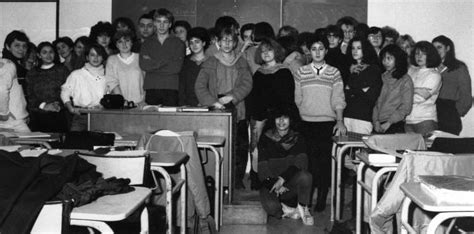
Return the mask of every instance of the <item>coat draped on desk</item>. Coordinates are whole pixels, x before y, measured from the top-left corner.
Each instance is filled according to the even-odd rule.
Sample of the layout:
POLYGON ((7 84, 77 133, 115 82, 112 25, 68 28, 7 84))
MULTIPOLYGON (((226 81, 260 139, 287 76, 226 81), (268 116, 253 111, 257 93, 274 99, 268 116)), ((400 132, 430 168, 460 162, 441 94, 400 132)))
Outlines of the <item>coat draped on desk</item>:
POLYGON ((12 233, 18 234, 25 233, 29 233, 35 222, 37 217, 46 201, 55 200, 73 200, 75 206, 83 205, 92 201, 103 195, 108 195, 126 192, 134 189, 128 185, 129 180, 120 185, 116 183, 124 180, 111 179, 103 180, 101 173, 96 171, 96 167, 85 160, 74 154, 66 157, 44 154, 38 157, 23 157, 17 152, 8 152, 0 150, 0 232, 5 234, 12 233), (82 188, 80 191, 76 188, 82 188), (88 185, 87 188, 83 185, 88 185), (73 187, 77 189, 70 189, 73 187))
MULTIPOLYGON (((461 154, 457 155, 434 152, 421 151, 419 152, 411 152, 405 155, 399 164, 397 171, 391 183, 378 203, 371 215, 370 220, 370 228, 373 233, 394 233, 391 220, 400 210, 402 202, 405 197, 404 193, 400 189, 401 184, 409 182, 420 182, 418 175, 455 175, 472 177, 474 174, 474 154, 461 154)), ((425 214, 420 214, 419 211, 414 213, 414 226, 418 233, 425 233, 429 217, 425 214)), ((399 221, 397 226, 400 227, 399 221)), ((399 229, 397 233, 401 233, 399 229)))
POLYGON ((138 149, 146 149, 152 151, 162 152, 166 151, 177 152, 186 152, 190 158, 186 164, 188 193, 188 209, 187 213, 188 219, 190 221, 195 210, 199 217, 204 218, 208 217, 211 212, 209 199, 205 185, 204 179, 204 175, 200 157, 197 149, 197 145, 195 139, 195 133, 191 131, 187 131, 183 132, 177 132, 179 137, 154 137, 157 135, 146 134, 148 135, 143 135, 138 144, 138 149))

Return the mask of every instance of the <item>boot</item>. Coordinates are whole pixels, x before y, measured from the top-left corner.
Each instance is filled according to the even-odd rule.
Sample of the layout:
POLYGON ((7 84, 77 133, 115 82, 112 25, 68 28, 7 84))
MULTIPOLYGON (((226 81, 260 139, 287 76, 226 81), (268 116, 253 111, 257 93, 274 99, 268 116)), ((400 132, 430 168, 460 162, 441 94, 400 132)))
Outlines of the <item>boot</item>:
POLYGON ((317 195, 317 202, 314 208, 314 209, 316 212, 320 212, 324 211, 326 207, 326 203, 328 192, 328 188, 318 188, 317 195))

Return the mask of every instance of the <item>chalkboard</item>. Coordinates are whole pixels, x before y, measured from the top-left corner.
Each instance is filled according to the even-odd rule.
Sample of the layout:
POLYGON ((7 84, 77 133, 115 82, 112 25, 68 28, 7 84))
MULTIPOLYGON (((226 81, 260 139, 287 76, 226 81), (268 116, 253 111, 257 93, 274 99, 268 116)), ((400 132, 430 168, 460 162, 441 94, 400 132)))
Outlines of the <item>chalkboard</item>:
POLYGON ((112 0, 112 19, 115 19, 119 17, 127 17, 131 19, 137 24, 138 19, 141 15, 149 12, 154 9, 165 8, 172 12, 176 20, 185 20, 189 22, 192 26, 196 25, 196 0, 135 0, 131 1, 117 0, 112 0))
POLYGON ((314 32, 314 30, 321 27, 325 27, 330 24, 335 24, 340 17, 347 16, 351 16, 360 22, 367 22, 367 0, 283 0, 283 25, 289 25, 297 28, 300 32, 307 31, 314 32))
POLYGON ((247 23, 257 23, 263 21, 270 23, 276 31, 280 26, 280 8, 281 0, 198 0, 197 11, 198 18, 197 21, 198 25, 209 27, 213 27, 217 18, 226 15, 234 17, 238 21, 241 26, 247 23))
POLYGON ((136 0, 132 1, 116 0, 112 0, 112 19, 122 16, 129 17, 136 23, 139 16, 153 9, 162 8, 166 8, 172 12, 176 20, 186 20, 193 26, 213 27, 216 19, 221 16, 228 15, 237 19, 241 26, 250 22, 254 23, 265 21, 271 24, 274 28, 276 32, 281 25, 290 25, 299 29, 299 31, 313 31, 317 28, 336 23, 337 19, 344 16, 352 16, 360 22, 367 22, 367 0, 136 0))

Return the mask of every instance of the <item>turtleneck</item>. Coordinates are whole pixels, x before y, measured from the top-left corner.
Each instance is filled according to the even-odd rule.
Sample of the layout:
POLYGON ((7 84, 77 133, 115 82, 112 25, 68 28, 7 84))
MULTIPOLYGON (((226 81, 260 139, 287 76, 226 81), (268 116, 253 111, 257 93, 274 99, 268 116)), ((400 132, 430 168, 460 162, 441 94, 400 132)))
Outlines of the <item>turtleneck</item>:
POLYGON ((52 63, 50 64, 45 64, 41 65, 41 69, 46 70, 51 68, 56 64, 52 63))
POLYGON ((93 75, 96 76, 104 76, 105 74, 105 70, 103 65, 101 65, 97 67, 92 66, 90 63, 86 63, 83 67, 93 75))

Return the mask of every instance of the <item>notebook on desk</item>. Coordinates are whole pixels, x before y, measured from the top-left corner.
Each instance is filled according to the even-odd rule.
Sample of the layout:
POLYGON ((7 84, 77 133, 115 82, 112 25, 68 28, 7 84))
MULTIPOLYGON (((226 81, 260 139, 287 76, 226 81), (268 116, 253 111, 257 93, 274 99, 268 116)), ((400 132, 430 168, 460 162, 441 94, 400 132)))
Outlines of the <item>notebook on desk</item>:
POLYGON ((40 132, 15 132, 14 135, 19 138, 38 138, 47 137, 51 137, 51 135, 46 133, 40 132))

